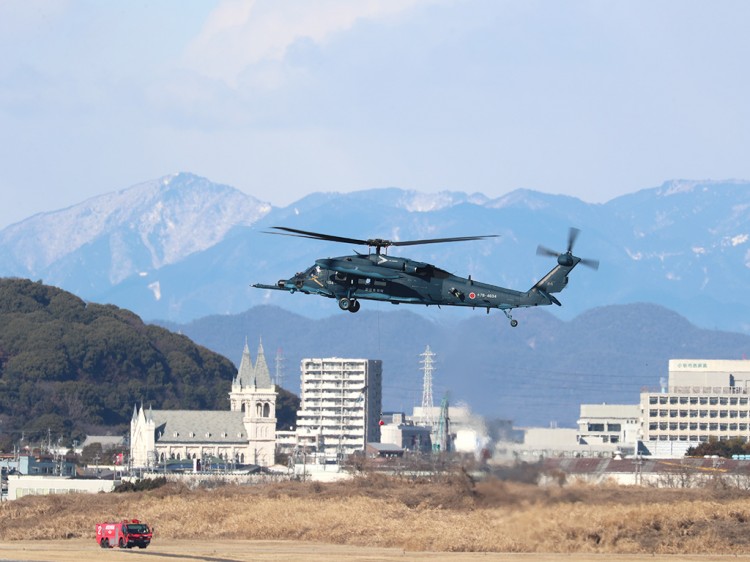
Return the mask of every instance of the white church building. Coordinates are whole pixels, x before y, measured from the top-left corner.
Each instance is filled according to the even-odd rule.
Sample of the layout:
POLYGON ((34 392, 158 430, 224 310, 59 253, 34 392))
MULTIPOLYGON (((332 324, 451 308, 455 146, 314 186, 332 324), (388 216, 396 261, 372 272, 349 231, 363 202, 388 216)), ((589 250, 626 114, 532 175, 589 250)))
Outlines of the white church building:
POLYGON ((252 464, 267 466, 274 465, 276 417, 275 411, 277 394, 264 355, 262 344, 259 345, 256 362, 253 366, 247 343, 244 348, 240 366, 231 386, 229 411, 157 410, 135 407, 131 422, 130 441, 130 458, 133 467, 157 467, 171 460, 185 460, 215 458, 240 464, 252 464))

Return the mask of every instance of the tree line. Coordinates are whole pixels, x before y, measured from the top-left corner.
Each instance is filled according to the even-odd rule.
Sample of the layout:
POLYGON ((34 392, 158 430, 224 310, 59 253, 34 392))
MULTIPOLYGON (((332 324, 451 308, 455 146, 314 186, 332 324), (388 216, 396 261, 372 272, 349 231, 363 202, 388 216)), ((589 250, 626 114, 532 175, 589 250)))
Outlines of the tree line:
MULTIPOLYGON (((69 440, 82 439, 86 434, 127 431, 135 404, 145 404, 157 409, 225 410, 229 408, 228 393, 237 368, 228 359, 194 343, 188 338, 157 326, 145 324, 135 313, 115 306, 89 303, 61 289, 24 279, 0 278, 0 450, 9 450, 22 439, 32 444, 50 434, 69 440)), ((281 415, 287 425, 294 415, 286 410, 295 406, 295 396, 283 391, 279 401, 284 410, 281 415)))

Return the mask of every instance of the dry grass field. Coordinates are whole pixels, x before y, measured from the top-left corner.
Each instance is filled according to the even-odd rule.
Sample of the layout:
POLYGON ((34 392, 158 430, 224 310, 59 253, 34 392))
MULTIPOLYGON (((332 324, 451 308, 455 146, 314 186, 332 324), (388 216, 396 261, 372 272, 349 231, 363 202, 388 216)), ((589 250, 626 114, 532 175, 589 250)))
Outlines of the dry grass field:
POLYGON ((94 525, 97 521, 139 517, 155 526, 155 541, 176 539, 296 541, 404 549, 408 551, 475 552, 741 555, 750 553, 750 493, 727 489, 659 489, 643 487, 587 486, 542 487, 490 479, 476 482, 460 471, 431 478, 396 478, 373 474, 338 483, 286 482, 247 486, 230 485, 192 490, 173 483, 152 491, 88 495, 34 496, 0 504, 0 541, 47 539, 94 539, 94 525))

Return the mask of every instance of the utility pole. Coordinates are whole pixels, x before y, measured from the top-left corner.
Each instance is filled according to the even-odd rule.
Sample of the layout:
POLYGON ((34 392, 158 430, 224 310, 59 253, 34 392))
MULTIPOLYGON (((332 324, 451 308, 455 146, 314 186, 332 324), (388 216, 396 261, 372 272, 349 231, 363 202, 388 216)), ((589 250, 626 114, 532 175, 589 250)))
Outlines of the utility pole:
POLYGON ((638 453, 635 460, 633 461, 634 465, 634 473, 635 485, 642 485, 642 467, 643 463, 642 454, 638 453))

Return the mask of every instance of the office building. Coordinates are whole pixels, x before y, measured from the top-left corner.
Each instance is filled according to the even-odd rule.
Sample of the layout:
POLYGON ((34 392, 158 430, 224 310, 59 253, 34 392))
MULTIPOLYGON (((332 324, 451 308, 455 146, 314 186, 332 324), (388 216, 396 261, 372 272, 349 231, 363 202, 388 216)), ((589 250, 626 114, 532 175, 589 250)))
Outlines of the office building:
POLYGON ((680 450, 708 441, 712 437, 722 440, 735 439, 747 440, 750 434, 750 360, 674 359, 669 361, 669 379, 657 390, 642 392, 640 401, 641 419, 640 435, 647 448, 662 448, 671 443, 671 450, 678 444, 680 450))

